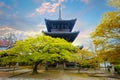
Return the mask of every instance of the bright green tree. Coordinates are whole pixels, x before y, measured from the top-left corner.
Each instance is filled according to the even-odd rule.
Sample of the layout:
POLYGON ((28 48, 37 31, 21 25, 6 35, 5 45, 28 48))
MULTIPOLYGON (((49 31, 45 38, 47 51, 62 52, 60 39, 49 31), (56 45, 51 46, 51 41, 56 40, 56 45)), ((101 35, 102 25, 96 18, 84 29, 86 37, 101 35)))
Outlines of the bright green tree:
POLYGON ((72 60, 73 60, 73 53, 75 52, 75 48, 72 44, 68 42, 63 39, 58 38, 54 38, 47 36, 39 36, 35 37, 30 37, 27 39, 21 41, 17 41, 14 46, 14 47, 8 50, 7 51, 8 55, 11 54, 16 55, 16 57, 14 59, 15 61, 20 62, 25 62, 29 63, 33 65, 33 72, 34 74, 37 73, 37 68, 39 64, 45 64, 49 62, 50 63, 52 63, 60 61, 68 61, 68 62, 72 60))

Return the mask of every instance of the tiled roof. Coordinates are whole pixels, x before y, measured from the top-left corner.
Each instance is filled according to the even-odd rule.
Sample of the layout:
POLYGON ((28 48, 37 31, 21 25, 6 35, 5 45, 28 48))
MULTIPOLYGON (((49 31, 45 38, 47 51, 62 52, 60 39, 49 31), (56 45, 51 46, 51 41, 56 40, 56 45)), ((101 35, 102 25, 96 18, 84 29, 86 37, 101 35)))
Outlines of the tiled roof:
POLYGON ((0 40, 0 46, 7 46, 11 45, 11 42, 7 40, 0 40))
POLYGON ((47 35, 57 38, 55 37, 63 38, 68 41, 71 42, 73 42, 75 38, 76 38, 79 33, 80 32, 44 32, 46 36, 47 35))
POLYGON ((77 19, 67 20, 53 20, 45 19, 45 22, 47 29, 48 32, 52 32, 51 29, 57 29, 61 30, 62 28, 62 30, 64 29, 68 29, 70 30, 67 32, 71 32, 74 26, 77 19))

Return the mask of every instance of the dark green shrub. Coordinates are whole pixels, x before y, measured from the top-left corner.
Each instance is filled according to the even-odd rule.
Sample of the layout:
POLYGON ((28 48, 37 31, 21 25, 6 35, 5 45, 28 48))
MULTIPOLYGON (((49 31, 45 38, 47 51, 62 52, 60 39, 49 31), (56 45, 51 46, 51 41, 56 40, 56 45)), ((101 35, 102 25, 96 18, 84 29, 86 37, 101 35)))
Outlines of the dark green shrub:
POLYGON ((120 65, 115 65, 114 68, 117 73, 120 74, 120 65))
POLYGON ((113 68, 111 66, 107 66, 108 72, 112 71, 109 69, 113 68))

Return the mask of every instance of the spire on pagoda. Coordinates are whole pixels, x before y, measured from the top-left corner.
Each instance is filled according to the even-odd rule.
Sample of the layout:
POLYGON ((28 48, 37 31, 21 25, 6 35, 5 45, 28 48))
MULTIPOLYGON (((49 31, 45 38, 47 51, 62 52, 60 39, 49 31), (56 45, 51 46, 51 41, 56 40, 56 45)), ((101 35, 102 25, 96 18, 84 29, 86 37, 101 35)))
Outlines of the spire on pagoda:
POLYGON ((60 2, 59 9, 59 16, 58 20, 62 20, 61 13, 61 4, 60 2))

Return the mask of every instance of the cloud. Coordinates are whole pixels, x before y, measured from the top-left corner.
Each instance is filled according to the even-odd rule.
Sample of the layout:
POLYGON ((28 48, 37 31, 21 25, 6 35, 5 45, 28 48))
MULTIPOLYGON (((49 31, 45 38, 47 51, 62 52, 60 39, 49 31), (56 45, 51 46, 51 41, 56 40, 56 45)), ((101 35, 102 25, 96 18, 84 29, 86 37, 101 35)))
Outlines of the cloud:
POLYGON ((85 30, 79 33, 77 37, 73 43, 75 45, 84 45, 88 44, 88 40, 90 40, 90 34, 92 30, 93 29, 88 29, 86 30, 85 30))
POLYGON ((82 2, 86 4, 90 3, 91 0, 79 0, 82 2))
POLYGON ((37 3, 41 0, 32 0, 33 2, 37 3))
POLYGON ((32 0, 33 2, 38 4, 46 1, 47 0, 32 0))
POLYGON ((89 28, 88 30, 86 30, 82 32, 78 35, 78 38, 85 38, 83 39, 89 38, 89 35, 91 31, 89 28))
POLYGON ((27 38, 25 37, 31 36, 40 35, 42 33, 39 31, 35 32, 37 31, 23 31, 15 29, 10 26, 3 26, 1 27, 0 28, 0 38, 2 38, 10 34, 11 33, 15 34, 15 35, 19 41, 20 40, 27 38))
MULTIPOLYGON (((15 29, 24 30, 29 30, 27 29, 31 30, 35 30, 36 28, 35 24, 36 24, 34 20, 31 20, 25 17, 27 15, 23 15, 23 13, 21 12, 16 11, 16 7, 15 9, 14 6, 15 8, 14 3, 16 4, 17 3, 16 0, 13 1, 16 1, 12 4, 9 4, 9 5, 4 2, 1 1, 0 4, 0 27, 4 26, 4 28, 7 24, 7 26, 11 26, 15 29)), ((24 14, 26 14, 25 12, 24 14)))
MULTIPOLYGON (((63 2, 68 1, 66 0, 53 0, 45 2, 44 0, 41 0, 39 3, 41 3, 40 7, 39 7, 34 10, 36 11, 31 13, 26 17, 31 17, 29 18, 34 17, 37 15, 42 15, 48 13, 55 13, 56 12, 59 5, 63 2)), ((34 2, 38 3, 38 1, 39 0, 31 0, 34 2)))
POLYGON ((0 15, 1 15, 5 12, 2 11, 0 11, 0 15))
POLYGON ((0 7, 3 7, 4 5, 4 3, 2 2, 0 2, 0 7))
POLYGON ((0 7, 3 7, 8 9, 12 9, 12 7, 8 5, 7 6, 4 2, 0 2, 0 7))
POLYGON ((15 29, 18 29, 24 31, 28 31, 28 30, 32 31, 33 30, 38 31, 36 24, 40 23, 36 18, 32 18, 32 19, 27 17, 23 15, 19 15, 19 13, 15 12, 14 11, 11 15, 11 12, 9 15, 9 11, 2 13, 4 12, 0 11, 0 24, 1 26, 0 27, 5 26, 11 26, 15 29))
POLYGON ((39 30, 40 28, 40 32, 48 30, 46 29, 46 25, 39 24, 37 25, 36 25, 39 30))
MULTIPOLYGON (((36 13, 42 14, 47 13, 55 13, 57 8, 61 3, 62 2, 64 2, 64 0, 58 0, 57 2, 54 0, 51 1, 53 2, 43 2, 40 7, 39 6, 36 10, 35 9, 36 13)), ((32 15, 34 15, 33 13, 32 15)))
POLYGON ((84 22, 79 20, 78 19, 73 29, 73 31, 80 31, 80 29, 84 24, 84 22))

